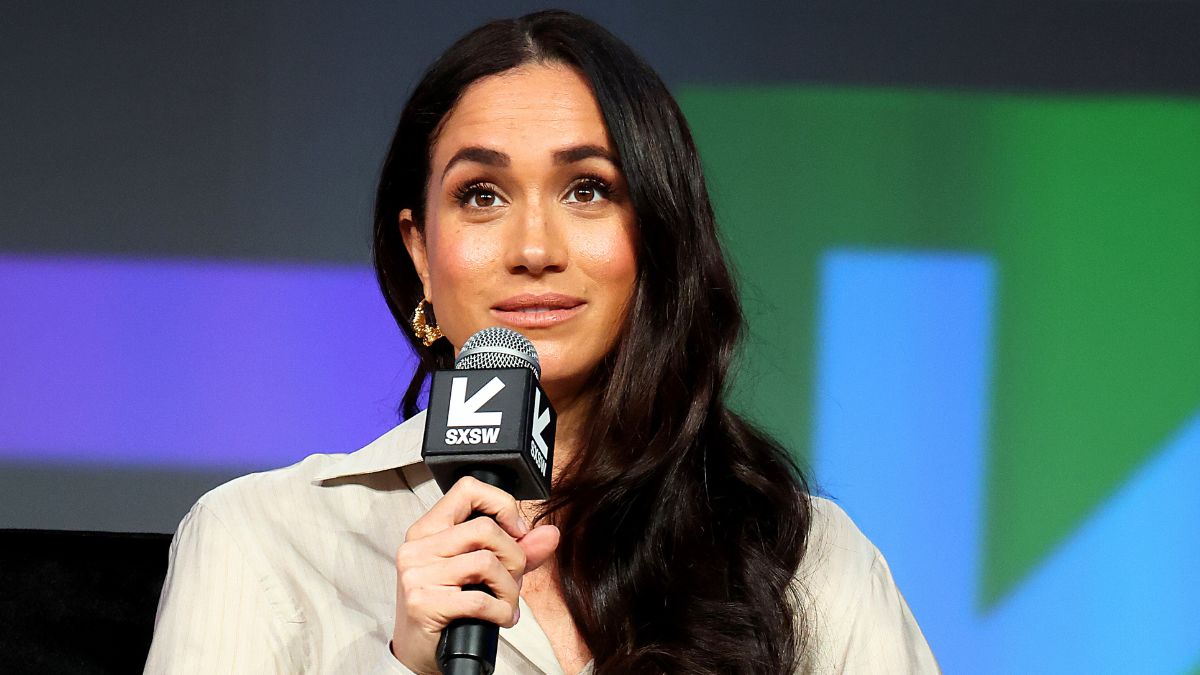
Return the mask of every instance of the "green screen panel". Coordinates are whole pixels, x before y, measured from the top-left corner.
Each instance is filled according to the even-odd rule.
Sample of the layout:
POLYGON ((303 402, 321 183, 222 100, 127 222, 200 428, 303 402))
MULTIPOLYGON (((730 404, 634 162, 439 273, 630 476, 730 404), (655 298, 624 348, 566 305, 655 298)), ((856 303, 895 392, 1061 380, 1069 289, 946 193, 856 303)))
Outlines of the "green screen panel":
POLYGON ((993 374, 983 601, 991 602, 1017 581, 1200 405, 1200 102, 1180 99, 780 87, 691 87, 679 94, 701 148, 719 217, 742 281, 751 327, 745 375, 738 385, 739 405, 803 456, 811 434, 818 256, 828 248, 969 250, 993 255, 999 272, 993 374))

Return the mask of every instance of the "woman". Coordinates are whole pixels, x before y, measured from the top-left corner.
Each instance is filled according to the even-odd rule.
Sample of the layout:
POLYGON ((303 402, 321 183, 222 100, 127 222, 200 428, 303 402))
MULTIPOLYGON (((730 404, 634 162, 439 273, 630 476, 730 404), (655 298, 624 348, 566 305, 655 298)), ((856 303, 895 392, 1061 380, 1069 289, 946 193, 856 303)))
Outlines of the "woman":
POLYGON ((439 633, 453 618, 478 617, 502 625, 497 673, 581 672, 764 673, 811 671, 927 672, 937 667, 880 554, 834 504, 812 497, 785 451, 726 407, 724 396, 742 320, 692 139, 678 107, 659 78, 622 43, 595 24, 570 13, 547 12, 486 25, 458 41, 429 70, 407 104, 382 172, 376 207, 376 272, 392 313, 407 328, 421 363, 402 402, 406 422, 356 454, 313 456, 290 468, 241 478, 206 495, 184 520, 176 537, 147 671, 437 672, 434 652, 439 633), (465 478, 443 496, 419 458, 423 419, 416 400, 430 370, 452 367, 454 353, 473 332, 492 325, 513 327, 530 337, 541 356, 543 385, 559 413, 553 497, 543 503, 519 503, 492 487, 465 478), (485 582, 496 597, 461 586, 485 582), (495 517, 467 519, 476 510, 495 517))

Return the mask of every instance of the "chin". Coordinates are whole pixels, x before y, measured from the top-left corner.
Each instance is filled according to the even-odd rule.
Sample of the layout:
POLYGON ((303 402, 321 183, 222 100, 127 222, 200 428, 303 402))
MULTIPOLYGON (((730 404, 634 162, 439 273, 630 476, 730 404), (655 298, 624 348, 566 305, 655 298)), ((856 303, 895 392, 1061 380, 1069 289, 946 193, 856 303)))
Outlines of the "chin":
POLYGON ((570 395, 585 383, 595 365, 583 363, 578 359, 572 359, 567 356, 568 350, 556 349, 554 345, 547 345, 544 351, 542 345, 534 344, 537 349, 542 371, 540 382, 552 399, 558 396, 570 395))
POLYGON ((532 341, 536 350, 541 367, 542 379, 554 379, 560 377, 569 367, 564 357, 566 352, 554 341, 533 339, 532 341))

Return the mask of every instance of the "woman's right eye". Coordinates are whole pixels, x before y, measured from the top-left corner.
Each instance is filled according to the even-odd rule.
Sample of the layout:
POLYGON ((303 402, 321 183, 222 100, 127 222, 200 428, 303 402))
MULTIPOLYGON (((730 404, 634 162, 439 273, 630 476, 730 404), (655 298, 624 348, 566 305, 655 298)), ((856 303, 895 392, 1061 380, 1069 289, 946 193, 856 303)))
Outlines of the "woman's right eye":
POLYGON ((468 196, 467 201, 468 205, 476 207, 486 207, 493 206, 497 199, 496 195, 490 191, 482 190, 477 190, 468 196))
POLYGON ((478 183, 472 183, 456 190, 454 196, 460 206, 472 208, 487 208, 499 205, 503 200, 490 185, 478 183))

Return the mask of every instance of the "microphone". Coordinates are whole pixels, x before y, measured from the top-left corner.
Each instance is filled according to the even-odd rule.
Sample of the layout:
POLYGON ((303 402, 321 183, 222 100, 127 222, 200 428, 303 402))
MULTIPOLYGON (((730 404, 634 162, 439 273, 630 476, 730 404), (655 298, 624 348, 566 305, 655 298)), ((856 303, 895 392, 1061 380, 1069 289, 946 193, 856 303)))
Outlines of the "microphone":
MULTIPOLYGON (((544 499, 549 497, 556 415, 539 383, 541 368, 533 343, 515 330, 495 326, 475 333, 463 344, 453 370, 433 372, 421 455, 444 493, 463 476, 470 476, 511 493, 516 499, 544 499)), ((453 620, 442 633, 436 654, 444 675, 490 675, 495 667, 499 626, 482 620, 469 618, 453 620)), ((493 593, 485 584, 471 584, 464 589, 493 593)), ((474 512, 470 518, 486 515, 474 512)))

